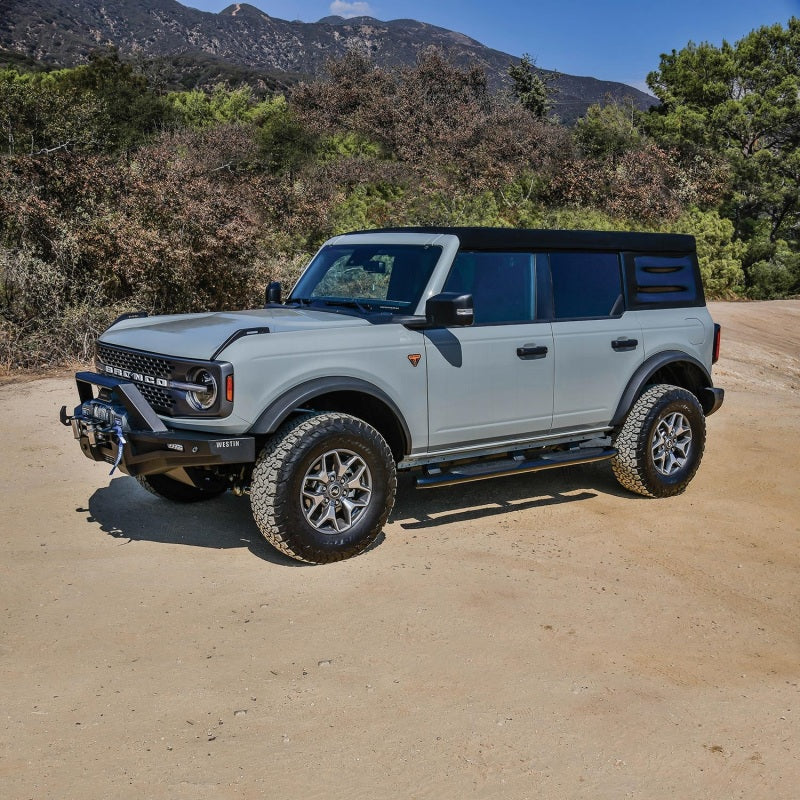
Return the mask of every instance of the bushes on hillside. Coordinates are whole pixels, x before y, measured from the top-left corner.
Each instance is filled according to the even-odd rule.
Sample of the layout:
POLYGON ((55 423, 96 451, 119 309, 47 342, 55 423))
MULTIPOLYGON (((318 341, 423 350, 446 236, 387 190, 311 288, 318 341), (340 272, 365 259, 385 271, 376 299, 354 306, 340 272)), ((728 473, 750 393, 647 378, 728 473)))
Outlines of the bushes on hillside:
POLYGON ((732 47, 693 46, 665 58, 650 80, 664 104, 647 114, 624 102, 593 107, 573 130, 548 119, 526 93, 492 94, 480 69, 459 69, 438 51, 425 52, 414 68, 382 69, 355 53, 331 64, 328 77, 296 86, 288 97, 259 98, 248 88, 159 94, 130 66, 108 52, 75 69, 32 73, 0 72, 0 367, 32 366, 89 357, 95 335, 120 312, 139 309, 159 314, 258 305, 268 278, 292 284, 302 265, 326 237, 348 230, 397 225, 471 225, 680 231, 695 234, 707 296, 770 298, 800 292, 800 105, 797 100, 800 21, 761 30, 732 47), (715 100, 695 81, 698 58, 734 82, 714 81, 715 100), (758 60, 765 49, 777 54, 772 61, 758 60), (768 134, 755 136, 762 123, 771 125, 768 134))
POLYGON ((0 259, 2 274, 0 306, 5 324, 0 358, 6 365, 30 365, 86 356, 88 344, 75 331, 82 324, 95 335, 120 310, 143 309, 153 314, 243 307, 257 302, 263 283, 258 179, 237 174, 235 165, 250 158, 256 144, 237 129, 214 128, 206 132, 165 133, 155 142, 139 149, 131 160, 69 154, 45 160, 8 159, 0 163, 0 183, 3 187, 0 213, 6 229, 0 259))

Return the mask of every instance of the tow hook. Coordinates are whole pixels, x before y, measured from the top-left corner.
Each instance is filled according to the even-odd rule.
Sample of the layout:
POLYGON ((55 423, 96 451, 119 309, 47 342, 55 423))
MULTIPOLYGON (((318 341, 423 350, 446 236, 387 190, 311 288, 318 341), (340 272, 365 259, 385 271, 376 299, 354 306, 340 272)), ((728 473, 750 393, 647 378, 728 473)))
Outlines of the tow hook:
POLYGON ((67 406, 62 406, 59 413, 59 417, 61 424, 65 426, 70 427, 74 417, 67 415, 67 406))

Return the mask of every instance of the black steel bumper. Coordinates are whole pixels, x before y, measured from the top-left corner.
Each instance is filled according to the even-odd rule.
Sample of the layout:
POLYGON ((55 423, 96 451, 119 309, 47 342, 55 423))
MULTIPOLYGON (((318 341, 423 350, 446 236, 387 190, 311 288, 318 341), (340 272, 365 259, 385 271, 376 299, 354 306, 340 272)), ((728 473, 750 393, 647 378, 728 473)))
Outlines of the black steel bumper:
POLYGON ((132 476, 161 473, 178 468, 252 463, 255 459, 255 439, 250 436, 224 436, 194 431, 168 429, 132 382, 90 372, 78 372, 76 380, 80 402, 71 417, 62 407, 60 417, 63 424, 71 426, 83 452, 89 459, 118 465, 121 470, 132 476), (95 397, 94 386, 105 390, 103 398, 95 397), (106 416, 102 420, 97 417, 98 410, 106 416))

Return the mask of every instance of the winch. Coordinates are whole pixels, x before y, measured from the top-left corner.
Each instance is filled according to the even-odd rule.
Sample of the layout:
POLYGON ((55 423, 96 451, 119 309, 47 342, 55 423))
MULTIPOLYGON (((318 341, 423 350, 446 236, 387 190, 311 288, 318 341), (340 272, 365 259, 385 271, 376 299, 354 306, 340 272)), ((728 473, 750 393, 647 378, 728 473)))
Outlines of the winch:
POLYGON ((62 407, 60 417, 62 423, 72 427, 75 439, 80 440, 83 435, 91 448, 100 445, 116 445, 117 451, 112 464, 112 475, 122 459, 124 446, 127 442, 124 433, 130 429, 129 418, 126 410, 120 406, 114 405, 97 398, 93 398, 85 401, 75 408, 74 415, 70 417, 67 413, 66 406, 62 407))

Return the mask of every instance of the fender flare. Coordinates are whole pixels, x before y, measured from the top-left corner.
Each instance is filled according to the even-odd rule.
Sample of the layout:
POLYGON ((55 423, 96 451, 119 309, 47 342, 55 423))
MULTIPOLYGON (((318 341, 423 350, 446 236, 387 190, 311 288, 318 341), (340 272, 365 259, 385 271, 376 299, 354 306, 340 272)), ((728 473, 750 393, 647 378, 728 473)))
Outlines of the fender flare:
MULTIPOLYGON (((683 352, 675 350, 670 350, 653 355, 644 361, 637 369, 629 381, 623 393, 610 424, 611 427, 617 427, 623 423, 626 416, 631 407, 655 373, 664 367, 673 364, 688 364, 697 369, 702 377, 703 388, 713 388, 713 383, 709 372, 699 360, 683 352)), ((710 410, 714 404, 701 397, 697 397, 707 414, 710 410)))
POLYGON ((305 382, 289 390, 268 405, 251 427, 249 433, 253 435, 269 434, 274 432, 290 415, 296 409, 316 397, 335 392, 354 392, 369 396, 382 402, 392 413, 399 425, 405 442, 406 452, 410 452, 411 444, 411 434, 405 418, 395 403, 383 390, 365 380, 349 377, 324 377, 305 382))

